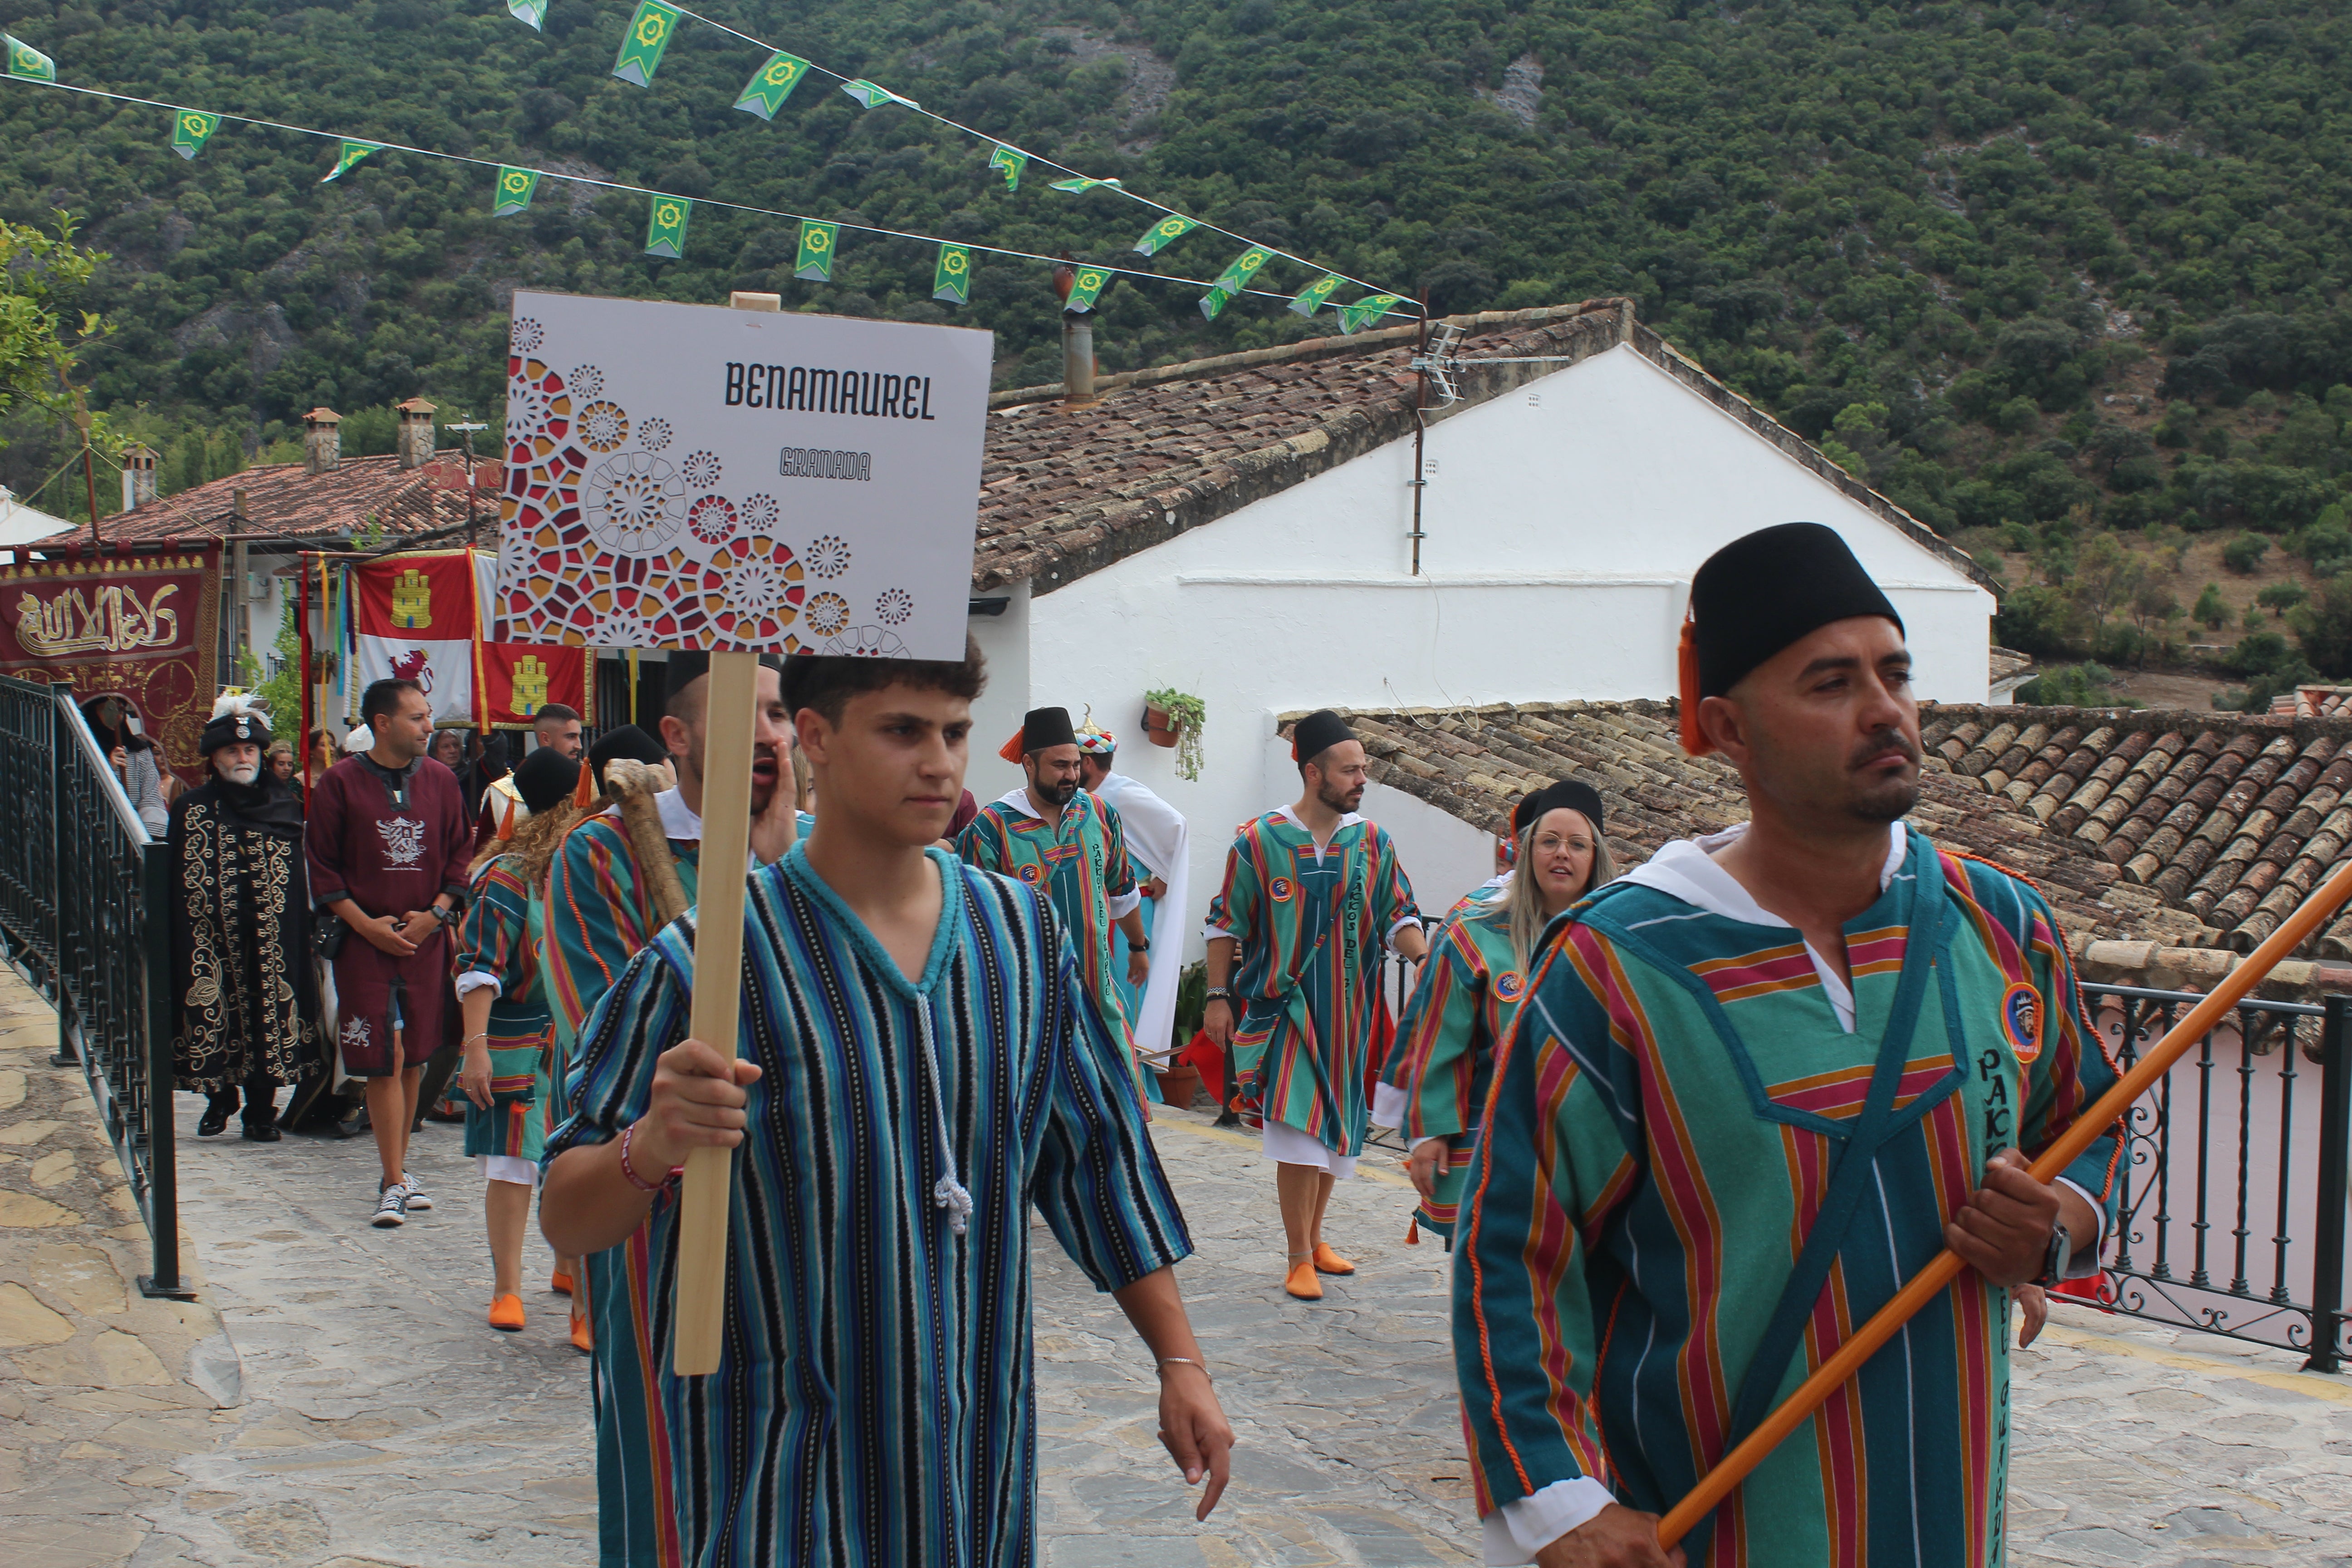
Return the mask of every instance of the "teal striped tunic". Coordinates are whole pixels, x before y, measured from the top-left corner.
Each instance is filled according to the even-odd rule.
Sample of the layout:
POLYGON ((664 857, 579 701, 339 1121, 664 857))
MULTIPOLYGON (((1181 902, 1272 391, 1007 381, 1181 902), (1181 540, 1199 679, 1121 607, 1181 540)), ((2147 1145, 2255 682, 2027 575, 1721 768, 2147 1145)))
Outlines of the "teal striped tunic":
MULTIPOLYGON (((922 976, 912 983, 796 849, 751 878, 741 1020, 742 1054, 766 1069, 749 1092, 750 1135, 735 1162, 725 1352, 716 1375, 682 1380, 670 1375, 677 1205, 666 1193, 637 1236, 605 1255, 595 1302, 600 1514, 605 1563, 908 1565, 911 1568, 1000 1568, 1033 1562, 1035 1444, 1030 1321, 1029 1212, 1033 1204, 1099 1289, 1117 1289, 1191 1253, 1184 1223, 1125 1083, 1125 1062, 1077 979, 1075 957, 1049 904, 1031 889, 931 851, 948 895, 922 976), (938 1195, 950 1176, 969 1191, 971 1208, 961 1235, 938 1195)), ((568 1089, 572 1115, 549 1140, 548 1154, 612 1138, 646 1111, 656 1056, 686 1037, 692 975, 691 915, 661 931, 589 1016, 568 1089)))

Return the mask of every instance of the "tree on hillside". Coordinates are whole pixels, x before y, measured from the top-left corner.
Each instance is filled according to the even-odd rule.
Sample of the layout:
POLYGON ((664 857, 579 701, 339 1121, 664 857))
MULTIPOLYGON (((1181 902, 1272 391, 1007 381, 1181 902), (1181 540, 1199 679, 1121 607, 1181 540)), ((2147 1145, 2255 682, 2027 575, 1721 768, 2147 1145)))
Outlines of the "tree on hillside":
POLYGON ((74 405, 68 385, 81 350, 103 335, 106 328, 100 315, 82 311, 69 325, 68 313, 104 256, 73 244, 74 226, 68 214, 58 211, 55 235, 0 218, 0 418, 25 407, 59 416, 74 405))
POLYGON ((2209 583, 2204 586, 2190 613, 2193 619, 2212 630, 2219 630, 2227 619, 2228 608, 2216 584, 2209 583))

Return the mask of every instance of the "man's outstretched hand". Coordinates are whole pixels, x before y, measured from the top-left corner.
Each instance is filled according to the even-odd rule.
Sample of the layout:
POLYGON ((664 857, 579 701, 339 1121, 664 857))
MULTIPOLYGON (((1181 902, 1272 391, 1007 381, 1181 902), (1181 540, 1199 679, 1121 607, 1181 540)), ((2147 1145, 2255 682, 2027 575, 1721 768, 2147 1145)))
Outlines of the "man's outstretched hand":
POLYGON ((1182 1472, 1188 1486, 1199 1484, 1205 1478, 1207 1484, 1196 1510, 1196 1521, 1205 1521, 1216 1506, 1229 1480, 1230 1452, 1235 1439, 1206 1373, 1195 1365, 1170 1364, 1162 1368, 1159 1436, 1182 1472))
POLYGON ((1538 1568, 1685 1568, 1685 1557, 1680 1547, 1665 1550, 1658 1542, 1659 1516, 1612 1504, 1583 1524, 1551 1542, 1537 1556, 1538 1568))

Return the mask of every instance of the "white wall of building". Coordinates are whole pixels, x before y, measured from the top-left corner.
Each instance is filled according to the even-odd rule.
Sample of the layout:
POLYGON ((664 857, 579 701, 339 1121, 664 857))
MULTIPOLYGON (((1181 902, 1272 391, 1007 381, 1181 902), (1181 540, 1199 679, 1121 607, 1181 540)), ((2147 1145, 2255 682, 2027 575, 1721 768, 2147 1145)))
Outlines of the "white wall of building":
POLYGON ((1851 500, 1630 348, 1618 347, 1431 427, 1421 576, 1410 575, 1412 440, 1405 438, 972 626, 990 651, 993 674, 974 744, 970 786, 984 801, 1020 782, 992 752, 1028 705, 1087 706, 1122 740, 1119 765, 1184 811, 1193 826, 1192 903, 1204 911, 1235 824, 1297 795, 1297 776, 1267 745, 1278 713, 1318 707, 1422 707, 1669 696, 1675 687, 1674 650, 1693 569, 1716 548, 1758 527, 1805 519, 1837 528, 1905 615, 1923 698, 1983 702, 1993 598, 1944 560, 1851 500), (1202 779, 1178 778, 1171 752, 1139 743, 1143 692, 1161 686, 1200 694, 1208 708, 1202 779))

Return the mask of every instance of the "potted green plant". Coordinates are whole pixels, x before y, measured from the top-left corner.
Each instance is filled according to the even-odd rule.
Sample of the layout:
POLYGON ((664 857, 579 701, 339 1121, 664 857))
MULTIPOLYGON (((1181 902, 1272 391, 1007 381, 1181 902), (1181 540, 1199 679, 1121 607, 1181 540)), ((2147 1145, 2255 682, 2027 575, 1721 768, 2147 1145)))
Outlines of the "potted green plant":
POLYGON ((1177 749, 1177 770, 1187 781, 1197 781, 1202 764, 1201 736, 1205 721, 1205 705, 1201 698, 1169 688, 1147 692, 1144 721, 1147 738, 1154 744, 1177 749))

